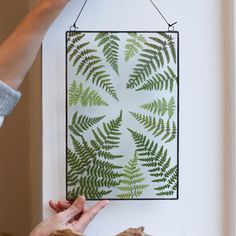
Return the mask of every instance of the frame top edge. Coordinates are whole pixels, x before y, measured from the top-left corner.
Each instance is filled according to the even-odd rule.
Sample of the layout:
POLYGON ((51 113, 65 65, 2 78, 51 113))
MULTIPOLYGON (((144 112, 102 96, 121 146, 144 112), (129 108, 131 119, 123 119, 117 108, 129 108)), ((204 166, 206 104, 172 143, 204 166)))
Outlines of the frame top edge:
POLYGON ((141 31, 136 30, 134 31, 130 30, 124 31, 117 31, 99 30, 92 31, 86 30, 70 30, 66 31, 66 34, 74 32, 83 33, 98 33, 102 32, 113 33, 175 33, 179 34, 179 31, 158 31, 160 30, 154 31, 155 30, 150 31, 140 30, 141 31))

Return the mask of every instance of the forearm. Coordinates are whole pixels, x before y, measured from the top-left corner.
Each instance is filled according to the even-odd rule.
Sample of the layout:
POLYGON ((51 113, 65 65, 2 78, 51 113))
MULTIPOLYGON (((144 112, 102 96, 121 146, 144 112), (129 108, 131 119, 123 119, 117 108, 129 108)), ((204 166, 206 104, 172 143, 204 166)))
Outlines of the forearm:
POLYGON ((61 11, 70 0, 41 0, 29 14, 25 18, 20 24, 17 28, 9 37, 0 47, 0 79, 14 89, 18 89, 22 82, 25 76, 32 65, 39 49, 44 36, 47 31, 49 27, 61 11))

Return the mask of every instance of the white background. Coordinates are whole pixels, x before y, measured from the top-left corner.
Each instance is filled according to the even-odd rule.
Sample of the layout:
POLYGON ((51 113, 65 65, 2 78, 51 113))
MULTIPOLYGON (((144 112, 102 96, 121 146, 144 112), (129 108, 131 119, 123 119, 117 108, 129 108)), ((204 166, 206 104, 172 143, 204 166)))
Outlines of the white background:
MULTIPOLYGON (((224 83, 224 59, 223 0, 181 0, 177 1, 169 0, 155 1, 170 21, 177 21, 176 30, 180 31, 180 201, 156 201, 112 202, 96 219, 90 226, 86 233, 90 236, 110 236, 131 226, 145 225, 147 232, 155 236, 223 236, 224 216, 224 83)), ((65 32, 73 22, 77 15, 82 4, 80 0, 73 0, 67 7, 49 31, 44 41, 43 48, 43 186, 44 217, 49 216, 48 200, 53 199, 65 199, 65 61, 65 32)), ((167 26, 147 0, 90 0, 82 15, 78 25, 81 30, 166 30, 167 26)))

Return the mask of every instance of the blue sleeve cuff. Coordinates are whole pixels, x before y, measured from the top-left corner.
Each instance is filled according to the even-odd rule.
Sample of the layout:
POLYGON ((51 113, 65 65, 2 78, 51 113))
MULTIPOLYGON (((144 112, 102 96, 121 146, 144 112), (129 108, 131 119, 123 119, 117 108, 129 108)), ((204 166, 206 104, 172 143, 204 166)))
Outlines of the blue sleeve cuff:
POLYGON ((1 81, 0 82, 0 116, 5 116, 10 114, 16 105, 19 101, 21 96, 21 93, 18 91, 13 89, 6 84, 1 81))
POLYGON ((2 126, 4 121, 4 117, 2 116, 0 116, 0 129, 2 126))

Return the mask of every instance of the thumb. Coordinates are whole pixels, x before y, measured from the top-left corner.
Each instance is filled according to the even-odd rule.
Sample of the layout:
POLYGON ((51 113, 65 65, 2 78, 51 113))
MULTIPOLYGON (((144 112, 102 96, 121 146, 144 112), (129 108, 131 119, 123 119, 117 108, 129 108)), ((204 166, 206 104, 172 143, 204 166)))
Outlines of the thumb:
POLYGON ((78 197, 70 207, 64 211, 60 213, 63 219, 67 222, 69 221, 84 210, 86 199, 85 201, 85 197, 81 196, 82 197, 78 197))

